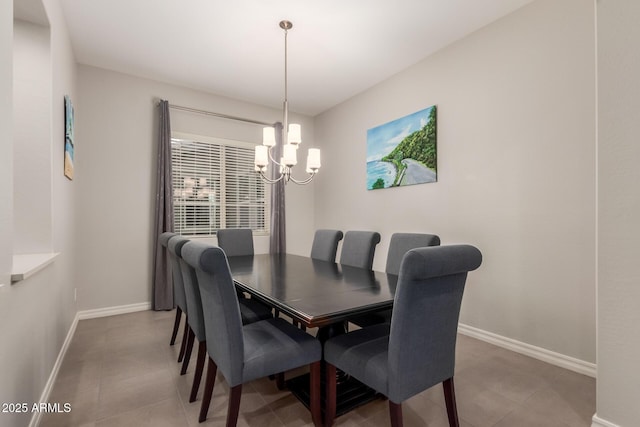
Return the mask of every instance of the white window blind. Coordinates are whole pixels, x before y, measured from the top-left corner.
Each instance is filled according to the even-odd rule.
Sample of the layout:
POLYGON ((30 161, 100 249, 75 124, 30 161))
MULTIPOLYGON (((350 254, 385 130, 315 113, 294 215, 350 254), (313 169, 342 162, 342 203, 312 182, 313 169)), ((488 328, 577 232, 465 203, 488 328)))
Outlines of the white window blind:
POLYGON ((172 170, 174 201, 174 231, 179 234, 195 236, 212 235, 220 228, 248 228, 265 235, 269 230, 269 186, 264 184, 254 170, 254 144, 202 137, 174 135, 172 139, 172 170))

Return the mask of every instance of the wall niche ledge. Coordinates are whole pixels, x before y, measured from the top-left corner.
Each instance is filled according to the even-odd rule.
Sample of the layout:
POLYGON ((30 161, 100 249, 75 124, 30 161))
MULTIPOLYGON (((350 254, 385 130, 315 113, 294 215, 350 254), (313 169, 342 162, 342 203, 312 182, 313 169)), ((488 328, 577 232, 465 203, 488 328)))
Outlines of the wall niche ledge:
POLYGON ((11 276, 11 284, 27 279, 51 264, 60 253, 52 253, 45 253, 23 254, 13 256, 13 264, 11 276))

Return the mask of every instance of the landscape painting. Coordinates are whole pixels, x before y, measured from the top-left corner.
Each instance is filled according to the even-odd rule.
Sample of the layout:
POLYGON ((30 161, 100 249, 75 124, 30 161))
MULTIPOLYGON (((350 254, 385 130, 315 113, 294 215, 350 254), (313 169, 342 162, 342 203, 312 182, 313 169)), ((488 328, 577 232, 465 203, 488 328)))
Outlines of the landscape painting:
POLYGON ((378 189, 434 182, 437 182, 437 157, 436 106, 434 105, 425 109, 371 129, 367 130, 367 190, 378 189))
POLYGON ((74 172, 74 149, 75 145, 74 138, 74 109, 69 96, 65 96, 64 99, 65 123, 65 144, 64 167, 64 174, 68 179, 73 180, 74 172))

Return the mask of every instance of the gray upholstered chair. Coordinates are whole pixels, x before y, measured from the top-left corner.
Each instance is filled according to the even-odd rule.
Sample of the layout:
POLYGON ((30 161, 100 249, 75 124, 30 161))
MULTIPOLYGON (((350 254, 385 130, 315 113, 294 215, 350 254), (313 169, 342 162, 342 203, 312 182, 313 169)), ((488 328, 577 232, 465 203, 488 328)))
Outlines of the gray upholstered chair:
POLYGON ((245 325, 242 324, 239 303, 224 251, 218 247, 207 245, 197 242, 190 242, 183 247, 182 254, 184 260, 196 270, 202 301, 207 347, 209 359, 205 391, 199 418, 201 422, 206 419, 217 371, 221 371, 231 390, 226 425, 231 427, 236 425, 238 416, 242 387, 243 383, 306 365, 310 365, 311 373, 310 389, 312 418, 315 425, 321 425, 320 404, 320 370, 321 346, 319 341, 280 318, 274 318, 245 325))
POLYGON ((251 229, 219 229, 217 233, 218 246, 224 250, 227 256, 238 256, 253 255, 254 253, 253 235, 251 229))
MULTIPOLYGON (((385 270, 387 274, 399 275, 400 265, 404 256, 409 250, 422 247, 437 246, 441 245, 439 236, 431 234, 415 233, 394 233, 391 237, 388 252, 385 270)), ((366 314, 355 318, 349 319, 350 322, 362 327, 370 326, 376 324, 390 322, 391 318, 392 310, 389 309, 373 313, 366 314)))
POLYGON ((199 292, 197 288, 197 282, 190 266, 183 261, 182 256, 182 248, 189 241, 180 236, 175 236, 169 240, 168 248, 173 257, 177 259, 182 276, 187 306, 190 315, 187 319, 189 329, 187 339, 187 344, 184 358, 181 370, 181 375, 185 375, 191 356, 194 340, 196 337, 199 345, 196 370, 190 398, 190 402, 194 401, 198 390, 206 353, 206 346, 204 332, 204 326, 202 316, 202 309, 199 292))
POLYGON ((315 233, 310 256, 311 258, 324 261, 335 262, 338 244, 343 237, 343 233, 339 230, 319 229, 315 233))
POLYGON ((423 247, 436 246, 440 246, 440 239, 438 235, 419 233, 394 233, 391 237, 388 252, 385 271, 386 273, 390 274, 399 275, 401 263, 404 256, 409 250, 423 247))
POLYGON ((419 393, 439 383, 443 383, 447 412, 450 426, 459 426, 458 421, 453 380, 455 364, 455 352, 459 314, 467 273, 479 267, 483 257, 477 248, 467 245, 453 245, 421 248, 411 250, 404 256, 400 269, 391 324, 383 324, 361 329, 329 339, 324 346, 324 358, 327 363, 326 378, 326 425, 330 426, 335 418, 336 406, 336 367, 388 397, 392 427, 402 426, 402 402, 419 393))
MULTIPOLYGON (((253 233, 251 229, 220 229, 216 232, 217 234, 218 246, 224 250, 227 256, 245 256, 254 255, 253 233)), ((239 290, 237 290, 238 298, 245 298, 245 294, 239 290)))
MULTIPOLYGON (((206 357, 206 339, 204 319, 201 296, 195 269, 182 258, 182 246, 188 241, 177 235, 169 240, 169 250, 179 260, 180 268, 182 275, 188 310, 191 314, 188 318, 189 330, 185 355, 180 375, 186 374, 195 338, 199 341, 198 352, 195 372, 189 402, 195 401, 199 387, 206 357)), ((246 324, 272 317, 271 309, 255 300, 241 299, 240 304, 242 323, 246 324)))
POLYGON ((376 246, 380 241, 380 234, 376 232, 366 231, 347 231, 343 240, 340 260, 340 264, 371 270, 376 246))
POLYGON ((191 355, 194 338, 194 323, 197 323, 197 315, 194 304, 188 301, 188 284, 184 280, 189 278, 186 273, 184 264, 181 260, 181 252, 182 248, 189 240, 179 235, 175 235, 169 239, 167 247, 170 257, 172 261, 173 271, 178 273, 179 277, 174 277, 174 283, 179 281, 182 287, 182 298, 184 298, 186 309, 192 315, 187 317, 185 324, 185 334, 183 340, 183 348, 181 348, 181 354, 183 363, 181 371, 181 375, 185 374, 191 355))
MULTIPOLYGON (((176 306, 176 314, 170 344, 174 346, 182 315, 183 312, 186 318, 188 313, 184 288, 180 267, 177 258, 170 252, 168 252, 172 271, 172 275, 174 302, 176 306)), ((178 363, 182 361, 185 352, 188 335, 188 326, 187 321, 185 321, 184 332, 178 359, 178 363)), ((159 241, 166 250, 168 250, 168 244, 170 239, 178 235, 172 232, 164 232, 159 237, 159 241)))

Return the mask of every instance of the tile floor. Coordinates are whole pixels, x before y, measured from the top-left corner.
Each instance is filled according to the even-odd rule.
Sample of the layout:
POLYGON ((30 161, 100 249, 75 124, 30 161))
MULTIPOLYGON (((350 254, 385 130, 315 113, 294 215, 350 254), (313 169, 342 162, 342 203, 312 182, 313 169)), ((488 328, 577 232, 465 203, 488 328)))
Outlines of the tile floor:
MULTIPOLYGON (((219 373, 217 380, 208 420, 200 425, 197 420, 202 396, 203 382, 196 402, 189 403, 188 398, 195 368, 195 346, 187 374, 180 377, 177 359, 180 337, 172 348, 168 345, 175 312, 145 312, 80 321, 50 397, 50 402, 71 403, 72 411, 66 414, 47 414, 41 419, 40 427, 65 426, 101 427, 114 426, 158 427, 181 426, 224 426, 226 418, 228 388, 219 373)), ((465 336, 458 337, 456 384, 458 409, 462 427, 551 427, 590 426, 595 409, 595 380, 491 345, 465 336)), ((238 426, 312 426, 309 411, 286 391, 278 391, 272 381, 264 379, 244 385, 238 426)), ((437 386, 410 399, 403 404, 404 426, 409 426, 448 427, 442 388, 437 386)), ((378 400, 336 419, 337 426, 389 426, 387 401, 378 400)))

